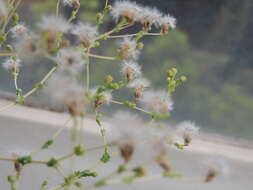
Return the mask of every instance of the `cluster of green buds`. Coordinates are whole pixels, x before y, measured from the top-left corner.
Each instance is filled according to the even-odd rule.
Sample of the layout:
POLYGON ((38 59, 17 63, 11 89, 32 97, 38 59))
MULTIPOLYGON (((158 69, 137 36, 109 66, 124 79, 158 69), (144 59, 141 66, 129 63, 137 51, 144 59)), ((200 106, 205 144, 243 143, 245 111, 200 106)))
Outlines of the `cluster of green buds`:
POLYGON ((96 14, 96 21, 97 25, 99 25, 103 24, 104 18, 107 13, 112 9, 112 6, 110 5, 106 5, 102 12, 96 14))
POLYGON ((168 85, 167 88, 168 92, 174 92, 177 86, 181 84, 187 80, 186 76, 181 76, 178 78, 176 78, 176 76, 178 72, 176 68, 171 68, 173 69, 169 69, 167 72, 167 81, 168 85))

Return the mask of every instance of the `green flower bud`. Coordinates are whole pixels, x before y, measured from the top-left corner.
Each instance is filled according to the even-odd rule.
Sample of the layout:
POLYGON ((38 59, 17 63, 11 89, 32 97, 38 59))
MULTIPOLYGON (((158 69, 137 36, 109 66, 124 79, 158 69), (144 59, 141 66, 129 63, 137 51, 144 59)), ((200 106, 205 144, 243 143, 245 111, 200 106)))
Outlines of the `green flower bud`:
POLYGON ((100 161, 104 162, 102 163, 107 163, 110 159, 111 157, 107 150, 108 149, 105 149, 104 153, 101 158, 100 161))
POLYGON ((59 161, 57 159, 53 158, 52 158, 47 162, 47 166, 50 167, 57 168, 59 165, 59 161))
POLYGON ((138 168, 134 168, 133 171, 136 177, 142 177, 146 175, 147 174, 147 170, 145 168, 141 167, 136 167, 138 168))
POLYGON ((118 168, 117 173, 122 173, 127 170, 127 167, 124 165, 120 165, 118 168))
POLYGON ((82 145, 78 145, 74 147, 74 152, 76 156, 81 156, 85 154, 85 150, 83 145, 81 144, 82 145))
POLYGON ((119 84, 115 83, 111 83, 109 86, 109 88, 110 88, 114 90, 118 90, 120 88, 119 84))
POLYGON ((104 15, 102 13, 98 13, 96 16, 96 23, 99 25, 103 23, 103 19, 104 15))
POLYGON ((42 149, 46 149, 51 145, 52 145, 54 141, 51 139, 47 141, 42 145, 41 149, 42 147, 42 149))
POLYGON ((110 84, 113 80, 113 77, 111 75, 107 75, 104 80, 105 85, 106 84, 110 84))
POLYGON ((32 158, 30 155, 28 156, 19 157, 17 160, 17 162, 24 166, 24 165, 32 163, 32 158))
POLYGON ((140 42, 140 43, 137 44, 136 49, 141 50, 143 49, 144 45, 144 44, 140 42))
POLYGON ((181 76, 180 78, 181 82, 183 82, 187 81, 187 77, 185 76, 181 76))

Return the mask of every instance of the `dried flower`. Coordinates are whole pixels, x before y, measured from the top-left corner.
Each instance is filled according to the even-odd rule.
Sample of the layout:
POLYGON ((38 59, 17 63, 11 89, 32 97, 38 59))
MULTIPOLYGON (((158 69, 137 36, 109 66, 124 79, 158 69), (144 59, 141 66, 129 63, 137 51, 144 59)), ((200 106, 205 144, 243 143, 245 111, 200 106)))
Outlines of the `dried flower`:
POLYGON ((143 78, 137 78, 135 79, 127 85, 127 87, 132 88, 134 88, 134 95, 135 101, 136 103, 139 99, 141 95, 145 88, 148 88, 146 87, 150 86, 150 82, 147 79, 143 78))
POLYGON ((53 15, 48 15, 50 16, 43 16, 42 19, 41 23, 38 25, 41 30, 45 32, 49 32, 52 35, 56 35, 68 32, 71 26, 64 18, 57 16, 59 17, 57 17, 53 15))
POLYGON ((1 64, 3 64, 3 68, 7 70, 8 71, 15 72, 19 72, 19 71, 21 64, 20 65, 21 61, 21 60, 17 58, 18 59, 8 58, 1 64))
POLYGON ((67 108, 68 112, 73 116, 78 116, 84 113, 87 106, 89 102, 86 96, 85 95, 85 91, 83 87, 77 83, 77 81, 70 77, 66 76, 66 73, 60 72, 59 71, 54 75, 52 76, 48 82, 47 88, 45 89, 45 93, 50 94, 50 96, 55 100, 53 101, 59 103, 62 105, 67 108))
POLYGON ((97 30, 97 26, 92 26, 91 24, 87 23, 78 23, 74 28, 72 31, 73 34, 78 36, 80 40, 83 45, 83 46, 87 48, 91 46, 95 39, 98 34, 97 30))
POLYGON ((141 11, 141 7, 134 2, 128 1, 129 0, 126 0, 122 1, 117 1, 115 2, 111 11, 111 15, 112 15, 116 22, 118 22, 121 17, 126 18, 127 20, 130 24, 134 24, 139 18, 139 15, 141 11))
POLYGON ((22 59, 27 61, 30 60, 34 61, 34 57, 39 54, 40 50, 39 44, 37 38, 38 37, 30 36, 27 35, 22 38, 15 44, 15 48, 17 52, 17 53, 22 59))
POLYGON ((122 65, 122 67, 121 71, 126 78, 128 82, 130 82, 134 80, 136 78, 141 75, 141 68, 138 64, 137 62, 131 61, 124 61, 122 65))
POLYGON ((112 94, 109 92, 108 91, 98 92, 98 87, 94 88, 90 90, 90 94, 94 99, 94 108, 97 108, 103 104, 108 104, 110 103, 112 98, 112 94))
POLYGON ((120 152, 122 157, 126 163, 130 161, 132 158, 136 148, 136 143, 140 142, 140 135, 143 134, 142 128, 143 124, 141 120, 139 119, 137 115, 132 114, 128 112, 118 112, 113 116, 112 121, 113 127, 115 128, 115 132, 114 135, 116 135, 116 142, 118 143, 120 152))
POLYGON ((136 41, 131 39, 132 38, 124 38, 124 39, 120 44, 120 46, 118 50, 120 60, 121 59, 126 59, 130 58, 137 59, 139 54, 140 54, 140 52, 137 47, 137 43, 136 41))
POLYGON ((229 173, 229 169, 228 165, 226 161, 218 158, 212 158, 214 159, 210 159, 205 162, 205 165, 207 165, 208 169, 205 176, 204 181, 205 182, 207 183, 212 181, 216 178, 221 175, 227 175, 229 173))
POLYGON ((73 7, 77 9, 81 8, 80 7, 80 1, 78 0, 63 0, 63 4, 68 6, 73 7))
POLYGON ((173 102, 170 95, 166 91, 160 90, 147 90, 149 91, 144 91, 140 99, 140 100, 146 109, 152 112, 163 115, 163 114, 167 114, 169 112, 173 109, 173 102))
POLYGON ((177 126, 177 130, 180 135, 184 140, 184 145, 187 146, 192 142, 192 140, 193 136, 197 135, 199 132, 199 127, 196 126, 193 122, 189 121, 185 121, 181 123, 177 126))
POLYGON ((57 55, 57 61, 60 66, 64 69, 70 69, 72 71, 79 71, 79 70, 83 65, 84 60, 83 59, 83 52, 79 50, 75 50, 70 48, 64 48, 60 50, 57 55))
POLYGON ((28 30, 24 24, 18 24, 12 28, 10 29, 12 30, 10 30, 13 36, 13 37, 18 38, 18 37, 22 37, 28 33, 28 30))
POLYGON ((168 14, 168 15, 161 17, 160 18, 158 21, 158 23, 162 28, 162 33, 168 33, 168 32, 170 28, 175 29, 176 27, 176 19, 172 16, 168 14))
POLYGON ((144 30, 147 31, 151 30, 151 28, 153 24, 158 22, 162 16, 162 15, 156 8, 152 8, 146 7, 144 8, 143 8, 140 14, 140 21, 143 25, 144 30))
POLYGON ((149 147, 153 148, 149 151, 152 153, 153 151, 152 157, 159 166, 163 169, 165 173, 170 172, 171 172, 172 168, 169 158, 168 150, 173 143, 172 137, 171 136, 171 132, 170 132, 168 127, 158 123, 159 124, 152 123, 154 124, 150 124, 146 130, 145 135, 146 142, 152 145, 149 147))

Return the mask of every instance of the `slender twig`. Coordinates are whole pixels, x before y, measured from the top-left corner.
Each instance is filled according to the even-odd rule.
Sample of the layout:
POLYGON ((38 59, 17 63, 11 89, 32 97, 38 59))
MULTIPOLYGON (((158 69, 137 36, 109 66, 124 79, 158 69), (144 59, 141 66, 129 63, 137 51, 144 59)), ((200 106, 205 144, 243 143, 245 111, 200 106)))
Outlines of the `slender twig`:
MULTIPOLYGON (((118 38, 131 37, 135 36, 139 33, 134 33, 136 34, 130 34, 122 35, 118 35, 108 36, 108 38, 118 38)), ((149 33, 145 34, 145 36, 160 36, 163 34, 159 33, 149 33)))
POLYGON ((73 151, 72 153, 70 153, 61 157, 58 159, 56 160, 61 161, 62 161, 73 157, 75 154, 73 151))
POLYGON ((7 56, 5 57, 10 56, 15 56, 17 54, 13 52, 1 52, 0 55, 0 57, 4 57, 7 56))
MULTIPOLYGON (((135 107, 132 108, 143 112, 150 115, 152 113, 150 112, 149 112, 141 108, 135 106, 135 107)), ((119 101, 114 100, 110 100, 110 102, 121 105, 124 105, 124 103, 119 101)))
POLYGON ((61 0, 57 0, 56 9, 56 16, 58 17, 59 16, 59 12, 60 4, 61 0))
MULTIPOLYGON (((16 159, 2 157, 0 157, 0 161, 16 162, 18 160, 16 159)), ((36 164, 43 164, 44 165, 48 163, 45 161, 32 160, 31 163, 36 164)))
POLYGON ((116 60, 116 58, 114 57, 102 56, 100 55, 88 54, 89 57, 98 58, 98 59, 111 60, 116 60))

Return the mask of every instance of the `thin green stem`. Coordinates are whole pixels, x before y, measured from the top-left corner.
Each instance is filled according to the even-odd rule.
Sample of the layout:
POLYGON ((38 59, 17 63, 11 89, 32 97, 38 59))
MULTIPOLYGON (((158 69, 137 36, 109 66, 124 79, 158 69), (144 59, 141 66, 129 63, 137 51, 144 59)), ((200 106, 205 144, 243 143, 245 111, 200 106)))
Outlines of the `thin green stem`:
POLYGON ((90 85, 90 67, 89 69, 90 62, 89 58, 90 54, 89 55, 90 50, 89 47, 86 53, 86 90, 89 91, 90 85))
POLYGON ((72 156, 75 156, 75 153, 73 152, 71 153, 70 153, 61 157, 58 159, 56 160, 61 161, 74 157, 72 156))
MULTIPOLYGON (((112 39, 113 38, 120 38, 129 37, 133 37, 137 35, 139 33, 134 33, 136 34, 131 34, 121 35, 117 35, 109 36, 107 37, 112 39)), ((143 36, 160 36, 163 34, 159 33, 148 33, 143 36)))
POLYGON ((107 147, 117 146, 116 145, 118 144, 116 143, 112 142, 114 143, 105 144, 107 145, 102 145, 91 147, 86 149, 86 152, 98 150, 103 149, 107 147))
MULTIPOLYGON (((42 84, 43 85, 50 77, 55 71, 57 68, 57 66, 56 66, 52 67, 52 68, 40 82, 40 84, 42 84)), ((24 95, 23 97, 26 98, 36 92, 39 88, 37 86, 35 87, 24 95)))
MULTIPOLYGON (((139 111, 143 112, 150 115, 152 113, 150 112, 149 112, 141 108, 135 106, 135 107, 132 108, 135 109, 139 111)), ((124 103, 119 101, 113 100, 111 100, 109 101, 115 104, 124 105, 124 103)))
POLYGON ((60 16, 59 15, 59 11, 60 5, 61 0, 57 0, 56 9, 56 17, 60 16))
POLYGON ((98 58, 98 59, 111 60, 116 60, 116 58, 114 57, 103 56, 91 54, 88 54, 89 57, 98 58))
MULTIPOLYGON (((0 161, 16 162, 18 160, 16 159, 10 158, 0 157, 0 161)), ((44 165, 48 163, 45 161, 32 160, 31 163, 36 164, 43 164, 44 165)))

